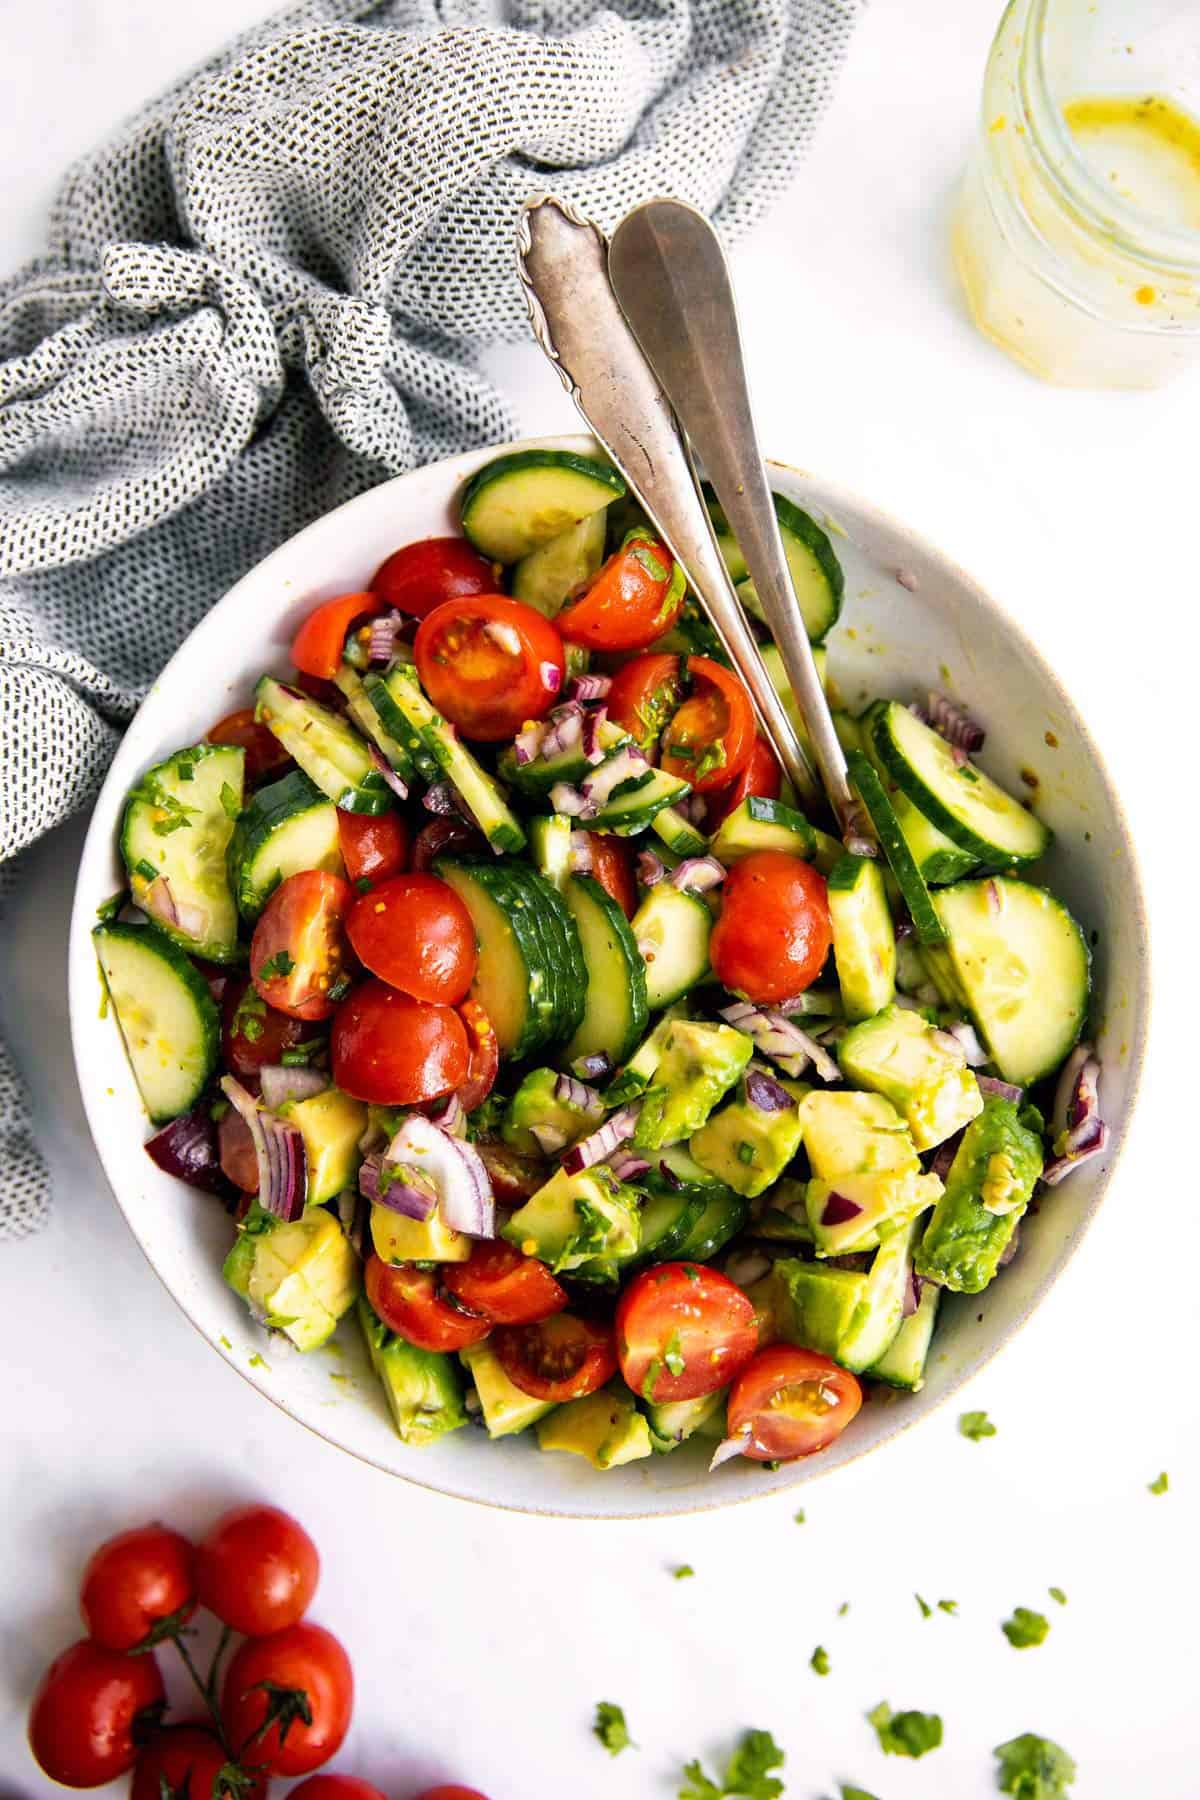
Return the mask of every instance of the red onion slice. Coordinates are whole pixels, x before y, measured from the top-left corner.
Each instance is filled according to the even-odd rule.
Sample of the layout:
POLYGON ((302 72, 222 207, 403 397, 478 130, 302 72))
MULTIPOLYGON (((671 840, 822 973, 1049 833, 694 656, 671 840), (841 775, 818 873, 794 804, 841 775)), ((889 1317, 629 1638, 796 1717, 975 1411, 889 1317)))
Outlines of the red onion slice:
POLYGON ((623 1182, 634 1182, 648 1171, 651 1165, 649 1160, 635 1151, 620 1149, 608 1159, 608 1166, 617 1180, 623 1182))
POLYGON ((633 745, 623 745, 610 754, 582 782, 581 791, 586 801, 597 808, 605 804, 617 788, 642 776, 650 766, 642 752, 633 745))
POLYGON ((228 1181, 221 1167, 217 1128, 208 1102, 203 1102, 191 1112, 174 1119, 145 1144, 145 1150, 158 1168, 200 1191, 223 1195, 228 1192, 228 1181))
POLYGON ((513 745, 515 760, 518 766, 526 766, 538 757, 546 728, 540 721, 531 721, 517 734, 513 745))
POLYGON ((426 791, 422 799, 423 806, 430 813, 440 817, 462 816, 463 810, 453 785, 446 779, 432 784, 426 791))
POLYGON ((966 711, 939 690, 928 693, 928 716, 933 729, 949 743, 968 754, 980 751, 986 740, 986 731, 966 711))
POLYGON ((594 856, 592 843, 588 833, 583 830, 571 832, 568 853, 568 868, 572 874, 591 874, 594 866, 594 856))
POLYGON ((160 874, 146 889, 141 899, 143 910, 154 919, 181 932, 199 943, 208 935, 208 915, 202 907, 177 903, 168 877, 160 874))
POLYGON ((220 1082, 222 1091, 249 1128, 254 1144, 259 1170, 258 1202, 264 1209, 286 1223, 299 1218, 304 1209, 307 1189, 307 1164, 303 1138, 298 1128, 262 1110, 255 1099, 234 1077, 226 1075, 220 1082))
POLYGON ((588 709, 584 716, 582 743, 586 761, 593 766, 600 764, 606 755, 606 750, 600 739, 600 729, 607 720, 607 708, 603 705, 588 709))
POLYGON ((1023 1087, 986 1075, 976 1075, 976 1081, 981 1093, 986 1097, 993 1097, 1009 1100, 1019 1105, 1023 1098, 1024 1091, 1023 1087))
POLYGON ((961 1129, 938 1146, 929 1164, 929 1171, 945 1182, 962 1139, 963 1133, 961 1129))
POLYGON ((398 773, 391 766, 376 746, 370 745, 369 750, 372 764, 382 776, 389 788, 402 800, 407 800, 409 791, 408 785, 398 773))
POLYGON ((583 729, 583 710, 577 702, 571 701, 548 714, 538 753, 541 760, 546 760, 574 749, 581 744, 583 729))
POLYGON ((1047 1186, 1056 1186, 1067 1175, 1087 1161, 1107 1150, 1110 1139, 1110 1132, 1106 1123, 1099 1119, 1093 1119, 1076 1128, 1075 1147, 1057 1154, 1044 1167, 1041 1179, 1047 1186))
POLYGON ((862 1213, 864 1207, 838 1192, 832 1192, 826 1199, 821 1218, 822 1225, 831 1227, 851 1221, 862 1213))
POLYGON ((606 700, 612 688, 612 678, 608 675, 590 672, 573 678, 566 691, 570 700, 582 702, 606 700))
POLYGON ((582 1080, 571 1074, 560 1074, 557 1078, 553 1092, 556 1100, 587 1115, 589 1119, 601 1120, 605 1110, 603 1098, 598 1090, 589 1086, 582 1080))
POLYGON ((437 1196, 431 1189, 414 1185, 399 1178, 394 1165, 388 1162, 381 1153, 375 1152, 364 1160, 359 1169, 359 1191, 371 1205, 378 1205, 420 1222, 426 1222, 432 1215, 437 1205, 437 1196))
POLYGON ((919 1307, 923 1286, 923 1279, 910 1263, 907 1279, 904 1286, 904 1294, 902 1306, 902 1318, 908 1318, 914 1315, 919 1307))
POLYGON ((703 794, 691 791, 675 803, 674 810, 678 812, 692 825, 699 826, 705 823, 707 815, 707 801, 703 794))
POLYGON ((947 1027, 943 1035, 955 1042, 965 1055, 968 1067, 975 1069, 988 1061, 989 1057, 972 1025, 966 1021, 957 1021, 947 1027))
POLYGON ((565 782, 556 782, 550 789, 550 801, 555 811, 571 817, 584 819, 594 817, 599 809, 597 805, 572 785, 565 782))
POLYGON ((726 875, 726 869, 716 857, 707 856, 687 857, 676 867, 671 876, 672 885, 681 890, 702 893, 709 891, 722 883, 726 875))
POLYGON ((645 849, 638 852, 636 864, 636 874, 639 885, 647 889, 658 885, 666 876, 665 864, 660 856, 652 850, 645 849))
POLYGON ((480 1239, 495 1236, 495 1212, 493 1192, 486 1168, 472 1145, 449 1134, 420 1113, 413 1112, 402 1122, 387 1151, 387 1161, 400 1167, 403 1179, 415 1177, 414 1185, 430 1184, 435 1190, 442 1219, 451 1228, 480 1239))
POLYGON ((542 1153, 549 1158, 556 1155, 565 1148, 569 1140, 569 1133, 560 1126, 544 1123, 536 1123, 529 1126, 530 1131, 542 1153))
POLYGON ((611 1057, 605 1052, 601 1051, 578 1058, 570 1065, 571 1073, 582 1081, 586 1081, 604 1078, 612 1072, 614 1066, 611 1057))
POLYGON ((371 665, 388 663, 394 654, 397 635, 404 622, 398 611, 377 616, 372 622, 368 642, 368 661, 371 665))
POLYGON ((556 693, 562 685, 563 672, 555 662, 544 661, 539 664, 540 676, 543 684, 550 694, 556 693))
POLYGON ((744 1079, 746 1101, 757 1110, 769 1114, 773 1114, 794 1107, 796 1103, 784 1087, 765 1071, 751 1064, 747 1069, 744 1079))
POLYGON ((738 1456, 743 1455, 750 1442, 750 1428, 747 1424, 737 1433, 723 1440, 714 1452, 709 1464, 709 1471, 712 1472, 724 1463, 738 1456))
POLYGON ((489 620, 483 625, 482 635, 493 642, 508 655, 514 658, 521 658, 523 654, 523 645, 519 634, 513 625, 505 621, 489 620))
POLYGON ((572 1146, 563 1158, 562 1165, 567 1174, 575 1174, 605 1159, 634 1133, 640 1111, 640 1103, 615 1112, 599 1130, 572 1146))
POLYGON ((328 1075, 322 1071, 302 1065, 268 1065, 260 1069, 261 1098, 263 1106, 270 1112, 277 1113, 287 1102, 308 1099, 328 1088, 330 1084, 328 1075))

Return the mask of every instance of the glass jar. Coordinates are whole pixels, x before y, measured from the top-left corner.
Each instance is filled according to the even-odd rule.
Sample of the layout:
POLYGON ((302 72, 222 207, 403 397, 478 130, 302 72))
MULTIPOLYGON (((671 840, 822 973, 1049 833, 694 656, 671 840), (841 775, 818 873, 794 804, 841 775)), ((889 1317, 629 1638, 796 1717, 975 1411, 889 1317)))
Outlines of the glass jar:
POLYGON ((978 329, 1031 371, 1055 384, 1146 389, 1169 380, 1200 353, 1200 0, 1010 0, 989 56, 980 127, 953 221, 953 255, 978 329))

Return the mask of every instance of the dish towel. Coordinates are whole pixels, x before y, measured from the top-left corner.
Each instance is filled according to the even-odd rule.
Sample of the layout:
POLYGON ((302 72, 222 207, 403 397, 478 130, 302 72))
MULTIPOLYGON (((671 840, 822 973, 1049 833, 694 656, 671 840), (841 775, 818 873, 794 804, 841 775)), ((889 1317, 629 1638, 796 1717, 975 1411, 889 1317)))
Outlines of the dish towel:
MULTIPOLYGON (((629 207, 655 194, 678 195, 708 211, 729 238, 746 228, 788 183, 823 113, 863 0, 303 0, 240 38, 137 115, 68 174, 53 213, 47 255, 0 288, 0 866, 0 887, 16 877, 9 858, 93 798, 125 724, 177 643, 238 577, 299 527, 378 481, 424 462, 512 434, 508 409, 473 365, 474 347, 527 330, 513 263, 517 208, 530 193, 551 189, 610 229, 629 207)), ((48 1209, 48 1184, 12 1061, 0 1046, 0 1241, 35 1230, 48 1209)))

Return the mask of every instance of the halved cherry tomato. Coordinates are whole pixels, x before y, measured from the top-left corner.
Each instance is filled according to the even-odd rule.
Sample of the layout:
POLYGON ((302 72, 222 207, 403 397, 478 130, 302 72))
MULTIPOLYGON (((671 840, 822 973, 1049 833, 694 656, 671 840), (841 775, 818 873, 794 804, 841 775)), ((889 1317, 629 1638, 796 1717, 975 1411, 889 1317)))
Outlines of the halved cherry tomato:
POLYGON ((756 851, 738 861, 727 875, 721 891, 721 912, 710 938, 710 957, 713 970, 724 986, 756 1003, 773 1004, 810 987, 826 960, 832 937, 825 879, 802 858, 777 851, 756 851))
POLYGON ((421 619, 447 600, 496 592, 498 569, 477 553, 465 539, 449 536, 421 540, 398 549, 383 562, 370 580, 370 589, 385 605, 421 619))
POLYGON ((705 792, 727 785, 749 762, 756 740, 755 714, 748 693, 736 676, 716 662, 704 657, 687 658, 688 695, 665 728, 661 741, 661 767, 667 772, 690 782, 695 790, 705 792))
POLYGON ((257 1194, 260 1184, 260 1174, 257 1150, 248 1124, 239 1112, 231 1106, 220 1119, 218 1126, 219 1163, 223 1172, 245 1195, 257 1194))
POLYGON ((289 1800, 294 1796, 296 1800, 387 1800, 377 1787, 361 1778, 339 1774, 316 1774, 290 1790, 289 1800))
POLYGON ((525 721, 540 717, 551 706, 561 687, 564 673, 564 647, 555 626, 530 606, 502 595, 488 594, 444 602, 423 620, 413 645, 421 682, 434 705, 468 738, 485 743, 512 738, 525 721))
POLYGON ((774 799, 779 797, 782 785, 782 774, 777 759, 761 732, 756 738, 749 760, 733 782, 709 795, 707 824, 714 830, 735 808, 751 795, 774 799))
POLYGON ((686 587, 676 576, 676 565, 670 552, 647 531, 631 532, 617 551, 609 557, 582 591, 568 601, 555 622, 567 642, 602 650, 642 650, 670 629, 682 608, 686 587))
POLYGON ((673 654, 655 653, 635 657, 623 664, 613 677, 606 704, 609 718, 628 732, 646 753, 656 746, 666 725, 684 699, 685 690, 680 657, 673 654))
POLYGON ((610 834, 588 832, 592 855, 592 875, 621 908, 627 918, 631 918, 637 909, 638 897, 633 858, 633 850, 627 841, 610 834))
POLYGON ((255 989, 267 1005, 298 1019, 311 1021, 329 1017, 337 1006, 346 963, 345 919, 356 898, 348 882, 326 871, 308 870, 287 877, 271 896, 255 928, 250 949, 250 970, 255 989))
POLYGON ((617 1354, 611 1324, 559 1312, 534 1324, 497 1326, 491 1341, 508 1379, 532 1398, 560 1403, 590 1394, 610 1379, 617 1369, 617 1354))
POLYGON ((115 1779, 134 1767, 139 1740, 153 1734, 165 1703, 164 1683, 153 1652, 134 1656, 103 1648, 84 1638, 59 1655, 46 1671, 34 1696, 29 1719, 29 1743, 37 1763, 51 1779, 73 1787, 97 1787, 115 1779))
POLYGON ((438 1097, 460 1087, 468 1075, 469 1051, 466 1028, 453 1008, 421 1002, 375 979, 360 984, 336 1012, 331 1035, 331 1058, 334 1083, 353 1098, 385 1105, 411 1105, 438 1097))
MULTIPOLYGON (((232 1790, 217 1781, 230 1762, 215 1733, 199 1720, 166 1727, 139 1752, 129 1792, 129 1800, 163 1800, 163 1794, 188 1800, 232 1800, 232 1790)), ((266 1800, 267 1780, 261 1775, 245 1787, 237 1787, 237 1800, 266 1800)))
POLYGON ((449 885, 434 874, 410 873, 380 883, 356 901, 347 918, 347 931, 352 947, 364 966, 380 979, 421 1001, 453 1006, 465 998, 475 972, 478 954, 474 926, 464 903, 449 885))
POLYGON ((83 1621, 92 1641, 110 1650, 127 1651, 136 1648, 163 1619, 178 1614, 182 1623, 195 1605, 194 1549, 189 1541, 180 1534, 156 1523, 126 1531, 106 1541, 90 1556, 81 1581, 80 1602, 83 1621))
POLYGON ((227 982, 221 1003, 222 1019, 222 1057, 226 1068, 243 1080, 256 1078, 264 1065, 280 1063, 282 1053, 304 1040, 308 1030, 305 1021, 269 1007, 248 979, 232 975, 227 982))
POLYGON ((281 773, 292 761, 289 754, 266 726, 256 721, 254 707, 227 714, 206 733, 206 741, 214 744, 240 746, 245 750, 244 774, 247 787, 252 787, 281 773))
POLYGON ((409 827, 402 816, 394 811, 378 815, 350 813, 339 809, 337 815, 340 848, 349 881, 360 889, 363 882, 378 883, 400 873, 406 868, 409 840, 409 827))
POLYGON ((458 1092, 458 1099, 468 1113, 483 1103, 492 1090, 499 1071, 499 1045, 495 1030, 485 1009, 476 1000, 466 999, 457 1009, 467 1033, 470 1060, 467 1077, 458 1092))
POLYGON ((290 654, 293 665, 303 673, 327 681, 332 681, 341 664, 345 639, 355 620, 377 614, 384 610, 385 603, 378 595, 368 592, 352 592, 325 602, 308 615, 293 641, 290 654))
POLYGON ((445 1265, 442 1272, 444 1286, 467 1307, 494 1323, 518 1325, 538 1322, 566 1308, 569 1298, 543 1261, 533 1256, 527 1256, 500 1239, 475 1244, 468 1262, 445 1265))
POLYGON ((689 1262, 660 1263, 636 1276, 622 1296, 616 1311, 617 1348, 624 1380, 636 1393, 657 1404, 702 1397, 727 1384, 749 1361, 758 1347, 758 1326, 754 1308, 741 1289, 720 1272, 689 1262))
POLYGON ((863 1391, 855 1375, 824 1355, 804 1348, 776 1345, 759 1352, 734 1381, 728 1404, 728 1435, 747 1434, 743 1454, 756 1461, 785 1461, 814 1454, 828 1447, 852 1421, 862 1405, 863 1391))
POLYGON ((365 1264, 364 1285, 368 1302, 386 1326, 410 1343, 428 1351, 454 1351, 482 1341, 491 1329, 491 1320, 441 1299, 435 1274, 411 1264, 389 1264, 372 1253, 365 1264))
POLYGON ((411 864, 413 871, 427 871, 437 856, 447 853, 466 855, 486 854, 487 848, 486 841, 481 833, 471 827, 462 818, 440 817, 430 820, 417 834, 412 847, 411 864))
POLYGON ((310 1605, 319 1579, 320 1561, 316 1545, 296 1519, 277 1507, 253 1503, 232 1509, 219 1518, 200 1541, 196 1550, 197 1589, 201 1604, 222 1621, 246 1636, 263 1637, 297 1623, 310 1605))
POLYGON ((353 1679, 349 1661, 339 1641, 320 1626, 304 1621, 265 1637, 245 1640, 228 1665, 223 1686, 221 1708, 226 1734, 245 1766, 288 1776, 306 1774, 321 1766, 339 1750, 350 1724, 353 1702, 353 1679), (285 1723, 278 1718, 263 1730, 269 1710, 284 1698, 280 1691, 297 1695, 285 1723))

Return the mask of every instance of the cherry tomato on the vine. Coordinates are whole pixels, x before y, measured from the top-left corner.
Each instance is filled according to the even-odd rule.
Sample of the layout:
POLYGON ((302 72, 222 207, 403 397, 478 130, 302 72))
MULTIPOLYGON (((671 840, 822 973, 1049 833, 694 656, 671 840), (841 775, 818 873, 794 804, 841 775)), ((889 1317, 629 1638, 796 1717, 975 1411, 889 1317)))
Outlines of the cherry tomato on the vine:
POLYGON ((321 870, 308 870, 288 876, 272 894, 254 930, 250 952, 250 970, 254 986, 267 1005, 305 1022, 327 1018, 335 1011, 345 977, 346 949, 344 921, 357 896, 344 878, 321 870))
POLYGON ((686 1262, 656 1264, 637 1275, 621 1297, 616 1314, 617 1350, 624 1379, 632 1390, 647 1400, 660 1404, 702 1397, 726 1385, 753 1356, 758 1344, 758 1326, 753 1305, 737 1285, 714 1269, 686 1262))
POLYGON ((756 1003, 774 1004, 806 989, 817 978, 830 949, 832 933, 825 881, 820 873, 800 857, 768 849, 751 853, 730 868, 721 890, 721 911, 710 938, 710 957, 714 973, 724 986, 756 1003))
POLYGON ((223 1684, 221 1709, 226 1735, 246 1766, 286 1776, 308 1774, 329 1760, 339 1750, 351 1722, 354 1685, 349 1659, 338 1640, 323 1627, 304 1621, 268 1636, 248 1639, 238 1648, 228 1666, 223 1684))
POLYGON ((523 1392, 537 1399, 560 1402, 583 1397, 601 1387, 616 1372, 617 1356, 612 1328, 610 1324, 559 1312, 536 1323, 497 1326, 491 1340, 506 1375, 523 1392))
POLYGON ((248 1637, 261 1637, 299 1622, 311 1602, 318 1582, 320 1563, 316 1546, 298 1521, 280 1509, 263 1504, 249 1504, 222 1514, 196 1546, 196 1582, 199 1601, 222 1621, 248 1637))
POLYGON ((496 592, 498 571, 462 538, 450 536, 426 539, 404 546, 388 556, 370 580, 371 591, 386 605, 412 616, 423 618, 445 601, 496 592))
POLYGON ((432 873, 410 873, 379 883, 355 902, 346 921, 350 943, 363 965, 382 980, 418 1000, 453 1006, 465 998, 475 972, 477 956, 475 929, 465 903, 448 883, 432 873))
POLYGON ((81 1788, 102 1786, 133 1768, 139 1743, 156 1732, 166 1698, 162 1677, 153 1652, 132 1656, 103 1648, 86 1638, 67 1649, 50 1665, 36 1691, 30 1712, 29 1739, 34 1757, 45 1774, 64 1785, 81 1788))
POLYGON ((487 594, 446 602, 423 619, 413 647, 421 683, 434 705, 470 740, 493 743, 513 737, 527 720, 541 717, 555 701, 564 677, 563 643, 554 625, 530 606, 502 595, 487 594))
POLYGON ((437 1098, 460 1087, 468 1076, 470 1057, 467 1032, 459 1015, 450 1007, 422 1002, 376 979, 361 983, 339 1009, 333 1023, 330 1044, 334 1084, 355 1098, 384 1105, 411 1105, 437 1098))
POLYGON ((863 1392, 857 1377, 827 1356, 811 1350, 785 1345, 775 1345, 758 1352, 735 1380, 728 1401, 728 1435, 747 1435, 742 1454, 756 1461, 786 1461, 816 1453, 828 1447, 852 1421, 862 1405, 863 1392))
POLYGON ((184 1796, 191 1800, 265 1800, 268 1782, 262 1775, 247 1785, 218 1780, 229 1767, 228 1759, 215 1733, 199 1720, 166 1727, 139 1751, 130 1789, 129 1800, 163 1800, 163 1795, 184 1796))
POLYGON ((130 1650, 145 1641, 154 1628, 175 1615, 182 1624, 195 1604, 194 1547, 181 1535, 158 1522, 126 1531, 102 1543, 88 1560, 81 1582, 80 1602, 83 1622, 93 1642, 112 1651, 130 1650))

